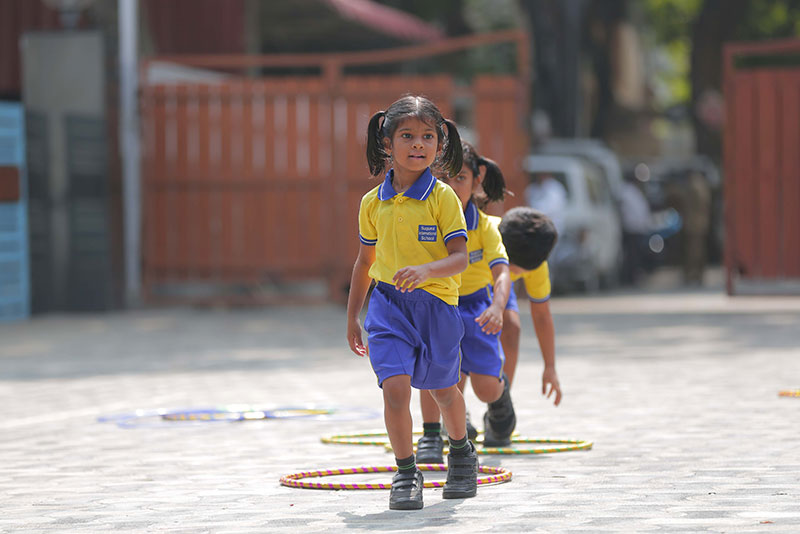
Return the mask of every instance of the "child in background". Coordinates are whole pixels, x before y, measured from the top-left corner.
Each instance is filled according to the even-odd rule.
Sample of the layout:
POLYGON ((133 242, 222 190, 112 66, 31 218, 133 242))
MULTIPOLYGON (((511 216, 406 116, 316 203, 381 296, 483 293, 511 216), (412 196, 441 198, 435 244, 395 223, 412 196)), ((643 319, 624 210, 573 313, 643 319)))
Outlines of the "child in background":
POLYGON ((423 508, 423 474, 417 469, 413 450, 412 419, 409 407, 412 387, 430 391, 450 431, 447 480, 443 489, 443 498, 466 498, 476 495, 478 462, 474 446, 466 436, 464 399, 458 387, 460 358, 458 351, 464 327, 457 309, 460 274, 468 265, 465 219, 458 198, 452 189, 433 177, 429 168, 439 156, 441 168, 452 174, 461 168, 462 153, 460 137, 454 124, 444 118, 432 101, 416 96, 405 96, 371 118, 367 134, 367 159, 372 176, 381 174, 391 164, 383 182, 362 197, 359 213, 360 249, 353 271, 347 310, 347 340, 352 351, 359 356, 368 355, 379 384, 383 391, 385 424, 396 458, 398 470, 392 481, 389 508, 402 510, 423 508), (358 318, 372 279, 377 283, 371 296, 364 327, 368 335, 367 346, 362 343, 362 331, 358 318))
MULTIPOLYGON (((507 381, 503 375, 504 358, 499 339, 503 314, 510 288, 508 261, 498 228, 500 218, 488 216, 477 208, 472 197, 476 191, 482 190, 490 200, 502 200, 505 192, 505 183, 502 173, 494 162, 479 155, 471 144, 464 142, 462 146, 463 154, 463 165, 456 176, 442 178, 457 194, 464 208, 468 237, 469 266, 462 275, 462 284, 459 290, 459 312, 464 323, 465 335, 461 342, 461 370, 465 380, 469 375, 475 395, 489 406, 485 419, 484 446, 501 447, 510 445, 510 437, 515 425, 515 416, 507 381)), ((443 448, 438 409, 431 396, 422 391, 420 395, 424 434, 417 443, 417 460, 422 463, 441 463, 443 448)))
MULTIPOLYGON (((527 207, 518 207, 510 210, 504 215, 499 227, 508 256, 512 282, 522 278, 530 303, 530 312, 544 362, 544 369, 542 377, 542 394, 549 398, 555 394, 554 403, 557 407, 563 398, 555 366, 555 334, 552 316, 549 307, 549 301, 551 289, 547 259, 557 239, 557 233, 553 222, 543 213, 527 207)), ((504 326, 501 339, 505 355, 504 371, 512 385, 518 357, 521 327, 516 299, 512 290, 504 316, 504 326)))

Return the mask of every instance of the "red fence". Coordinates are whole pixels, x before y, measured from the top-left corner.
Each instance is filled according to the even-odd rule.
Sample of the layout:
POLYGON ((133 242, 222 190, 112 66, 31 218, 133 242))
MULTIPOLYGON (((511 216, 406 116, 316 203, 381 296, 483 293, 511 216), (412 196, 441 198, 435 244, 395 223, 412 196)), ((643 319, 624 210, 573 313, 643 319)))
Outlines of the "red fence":
POLYGON ((800 289, 800 40, 773 43, 735 44, 726 46, 725 86, 726 108, 726 125, 724 145, 726 232, 725 257, 728 293, 797 293, 800 289))
MULTIPOLYGON (((521 160, 527 147, 525 131, 527 92, 521 77, 497 76, 476 78, 470 88, 456 87, 450 76, 342 76, 338 69, 326 69, 325 76, 258 79, 231 78, 216 84, 145 85, 142 90, 143 174, 143 270, 145 297, 151 300, 178 295, 191 298, 235 299, 232 286, 246 289, 245 302, 259 300, 258 288, 268 283, 301 280, 325 280, 331 298, 342 299, 358 246, 356 218, 360 197, 378 182, 369 179, 364 153, 367 119, 405 93, 423 94, 435 101, 446 116, 452 117, 459 102, 470 102, 480 149, 498 161, 508 176, 511 189, 522 190, 521 160), (216 285, 216 294, 205 291, 191 295, 187 288, 216 285)), ((241 56, 211 59, 214 66, 237 68, 253 65, 253 57, 241 56)), ((338 59, 337 68, 361 56, 349 53, 346 57, 329 55, 324 60, 338 59)), ((205 64, 210 58, 180 59, 187 64, 205 64)), ((261 57, 261 65, 275 58, 261 57)), ((521 39, 520 34, 510 34, 513 40, 521 39)))

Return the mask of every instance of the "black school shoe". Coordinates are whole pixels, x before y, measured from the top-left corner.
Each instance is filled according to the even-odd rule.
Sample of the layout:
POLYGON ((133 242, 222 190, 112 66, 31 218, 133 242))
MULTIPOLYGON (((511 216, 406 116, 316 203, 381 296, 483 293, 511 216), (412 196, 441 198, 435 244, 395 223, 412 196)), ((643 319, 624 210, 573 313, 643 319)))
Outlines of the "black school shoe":
POLYGON ((516 425, 516 417, 511 397, 507 378, 504 373, 504 389, 501 397, 497 400, 488 404, 488 409, 484 416, 484 435, 483 446, 492 448, 507 447, 511 446, 511 437, 516 425))
POLYGON ((470 440, 467 445, 469 449, 466 454, 454 454, 452 450, 448 455, 448 469, 446 482, 444 486, 442 495, 444 499, 457 499, 474 497, 477 492, 478 457, 474 446, 470 440))
POLYGON ((418 439, 416 457, 416 462, 420 464, 444 464, 443 451, 444 444, 441 436, 438 434, 434 435, 424 435, 418 439))
POLYGON ((415 472, 405 473, 397 472, 392 479, 389 508, 392 510, 417 510, 423 508, 423 475, 418 468, 415 472))

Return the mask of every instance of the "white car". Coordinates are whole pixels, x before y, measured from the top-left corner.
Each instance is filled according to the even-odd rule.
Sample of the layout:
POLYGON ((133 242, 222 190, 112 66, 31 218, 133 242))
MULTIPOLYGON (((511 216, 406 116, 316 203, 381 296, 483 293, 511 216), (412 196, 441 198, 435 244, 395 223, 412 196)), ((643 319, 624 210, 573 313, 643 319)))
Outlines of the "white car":
POLYGON ((536 152, 546 154, 577 156, 587 159, 596 163, 603 170, 603 176, 607 183, 613 198, 618 201, 621 196, 624 181, 621 163, 614 151, 598 139, 590 138, 552 138, 537 146, 536 152))
POLYGON ((622 231, 619 213, 601 169, 592 162, 580 157, 543 154, 533 154, 524 159, 524 170, 528 173, 532 183, 545 176, 550 176, 560 183, 567 195, 564 202, 537 205, 536 196, 530 188, 526 192, 526 199, 530 199, 531 208, 540 209, 556 221, 559 238, 549 260, 552 281, 555 289, 566 290, 577 287, 590 292, 597 290, 601 285, 615 285, 618 279, 622 255, 622 231), (547 213, 560 203, 562 213, 547 213))

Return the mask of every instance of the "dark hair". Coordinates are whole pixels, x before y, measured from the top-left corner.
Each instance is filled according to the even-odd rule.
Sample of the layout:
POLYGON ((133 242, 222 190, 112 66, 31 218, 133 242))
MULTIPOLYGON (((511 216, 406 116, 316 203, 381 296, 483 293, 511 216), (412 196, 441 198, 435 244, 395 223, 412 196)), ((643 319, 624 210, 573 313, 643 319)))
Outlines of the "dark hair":
POLYGON ((485 167, 486 171, 482 185, 484 191, 489 202, 500 201, 504 199, 506 191, 504 177, 499 167, 493 160, 484 157, 477 153, 476 149, 469 143, 463 140, 462 144, 463 158, 463 166, 468 167, 476 178, 479 175, 480 167, 485 167))
POLYGON ((528 207, 519 207, 509 210, 503 217, 499 227, 510 263, 514 264, 526 270, 531 270, 540 266, 548 257, 557 240, 557 232, 551 219, 541 212, 528 207))
POLYGON ((410 118, 416 118, 434 127, 437 133, 438 144, 443 147, 443 152, 437 165, 450 176, 455 175, 460 169, 462 165, 462 149, 460 137, 456 127, 452 121, 445 119, 434 103, 422 96, 407 95, 396 101, 385 110, 375 113, 369 121, 367 133, 366 155, 371 175, 375 176, 381 174, 387 168, 387 161, 391 158, 384 148, 383 139, 387 137, 391 140, 395 132, 403 120, 410 118))

